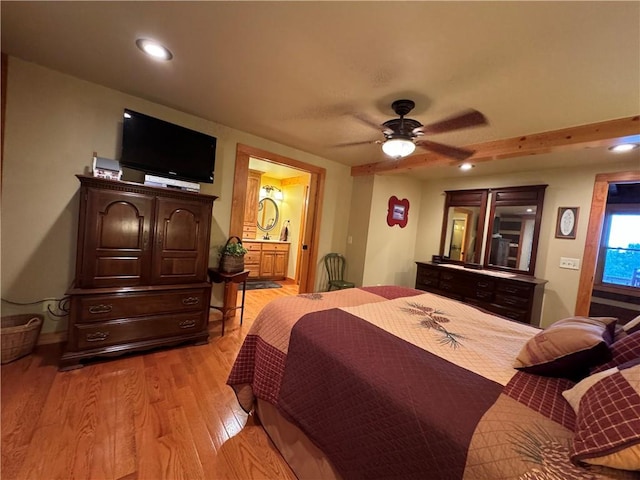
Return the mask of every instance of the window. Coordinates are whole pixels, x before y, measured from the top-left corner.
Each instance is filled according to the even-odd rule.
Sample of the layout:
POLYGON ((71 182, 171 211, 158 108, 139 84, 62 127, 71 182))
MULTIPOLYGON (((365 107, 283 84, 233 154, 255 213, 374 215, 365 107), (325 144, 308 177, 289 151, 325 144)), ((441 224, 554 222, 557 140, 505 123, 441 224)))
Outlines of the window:
POLYGON ((626 205, 609 205, 607 209, 600 248, 600 254, 598 262, 598 279, 600 284, 615 287, 631 287, 640 288, 640 205, 626 205))

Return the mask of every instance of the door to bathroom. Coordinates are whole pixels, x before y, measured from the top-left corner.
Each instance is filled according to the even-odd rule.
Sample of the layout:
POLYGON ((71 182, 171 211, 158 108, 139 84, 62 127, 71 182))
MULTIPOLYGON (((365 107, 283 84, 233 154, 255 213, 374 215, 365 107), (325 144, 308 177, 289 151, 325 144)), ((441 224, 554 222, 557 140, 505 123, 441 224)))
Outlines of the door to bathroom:
POLYGON ((299 232, 296 237, 297 243, 296 251, 289 252, 297 259, 295 272, 292 276, 299 284, 299 293, 314 292, 318 252, 318 244, 320 215, 324 190, 325 169, 293 159, 242 144, 237 145, 231 216, 230 235, 242 236, 245 206, 247 195, 247 182, 249 177, 250 161, 254 159, 271 164, 283 166, 302 172, 306 172, 309 176, 301 215, 292 221, 299 222, 299 232))

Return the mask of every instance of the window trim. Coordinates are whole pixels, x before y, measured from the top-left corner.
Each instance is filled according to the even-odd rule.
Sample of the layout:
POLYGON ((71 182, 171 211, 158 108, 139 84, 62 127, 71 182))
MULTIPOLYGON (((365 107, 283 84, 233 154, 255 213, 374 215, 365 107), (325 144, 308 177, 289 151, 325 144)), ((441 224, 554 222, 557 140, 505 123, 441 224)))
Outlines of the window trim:
POLYGON ((608 283, 604 283, 602 280, 607 249, 606 242, 609 236, 611 225, 611 217, 615 214, 632 212, 636 214, 640 214, 640 204, 611 204, 606 206, 603 222, 603 226, 599 244, 597 261, 593 287, 600 290, 634 296, 640 296, 640 288, 631 286, 625 286, 608 283))

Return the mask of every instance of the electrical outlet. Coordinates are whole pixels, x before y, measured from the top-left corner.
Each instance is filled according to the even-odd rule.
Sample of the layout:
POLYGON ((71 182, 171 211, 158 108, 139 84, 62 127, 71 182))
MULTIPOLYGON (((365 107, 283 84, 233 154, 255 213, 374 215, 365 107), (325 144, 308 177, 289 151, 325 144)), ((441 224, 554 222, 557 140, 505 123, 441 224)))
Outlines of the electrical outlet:
POLYGON ((575 258, 561 257, 560 260, 560 268, 579 270, 580 260, 580 259, 575 258))

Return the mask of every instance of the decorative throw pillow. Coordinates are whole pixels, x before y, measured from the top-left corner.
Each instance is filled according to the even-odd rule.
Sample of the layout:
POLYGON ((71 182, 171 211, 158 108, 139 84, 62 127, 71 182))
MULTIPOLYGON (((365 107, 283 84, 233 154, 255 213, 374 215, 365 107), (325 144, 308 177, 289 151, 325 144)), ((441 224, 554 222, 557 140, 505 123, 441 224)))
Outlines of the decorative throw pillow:
POLYGON ((617 319, 612 317, 571 317, 559 321, 539 333, 527 342, 518 355, 514 363, 515 368, 529 373, 546 376, 566 378, 577 381, 588 375, 591 367, 598 365, 611 359, 611 353, 609 347, 613 340, 614 330, 617 319))
POLYGON ((640 358, 640 330, 632 333, 614 342, 611 346, 611 352, 612 356, 611 360, 593 369, 593 373, 601 372, 621 365, 632 360, 640 358))
POLYGON ((616 323, 615 327, 614 334, 613 342, 616 342, 621 339, 627 336, 628 334, 623 325, 616 323))
POLYGON ((640 470, 640 362, 637 360, 588 377, 562 394, 576 411, 576 421, 575 434, 571 449, 571 459, 576 463, 585 463, 627 470, 640 470))
POLYGON ((639 315, 633 319, 622 326, 622 327, 627 334, 629 334, 640 331, 640 315, 639 315))

